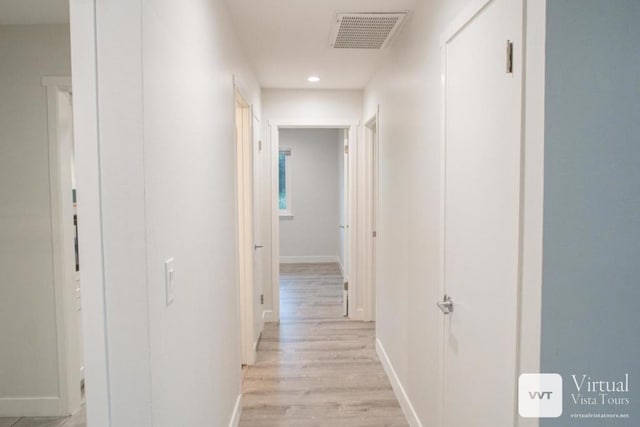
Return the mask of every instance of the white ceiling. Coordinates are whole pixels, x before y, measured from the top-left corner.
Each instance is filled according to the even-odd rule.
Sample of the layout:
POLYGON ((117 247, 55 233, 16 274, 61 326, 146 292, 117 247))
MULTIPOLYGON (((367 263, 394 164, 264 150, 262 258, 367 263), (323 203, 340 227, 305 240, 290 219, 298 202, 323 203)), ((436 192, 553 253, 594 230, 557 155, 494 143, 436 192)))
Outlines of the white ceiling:
POLYGON ((237 31, 249 60, 254 66, 261 85, 266 88, 310 88, 333 89, 360 89, 364 87, 384 58, 386 50, 367 50, 333 49, 329 48, 329 36, 336 12, 394 12, 412 10, 417 0, 226 0, 228 4, 237 31), (322 80, 318 83, 309 83, 306 78, 311 75, 318 75, 322 80))
POLYGON ((44 24, 63 24, 69 22, 69 0, 0 0, 0 25, 21 25, 44 24))

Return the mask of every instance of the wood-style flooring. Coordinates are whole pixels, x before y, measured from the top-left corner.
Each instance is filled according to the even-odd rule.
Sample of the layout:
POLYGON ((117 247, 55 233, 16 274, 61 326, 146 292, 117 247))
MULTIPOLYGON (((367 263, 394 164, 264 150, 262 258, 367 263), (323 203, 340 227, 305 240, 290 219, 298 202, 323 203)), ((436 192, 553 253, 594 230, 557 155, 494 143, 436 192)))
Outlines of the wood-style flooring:
POLYGON ((12 418, 0 417, 0 427, 87 427, 86 418, 86 411, 84 405, 83 408, 76 414, 70 417, 30 417, 12 418))
POLYGON ((248 369, 243 381, 243 405, 240 427, 312 426, 359 426, 363 427, 404 426, 408 425, 376 354, 374 342, 374 323, 351 321, 342 316, 342 278, 337 264, 282 264, 280 273, 281 323, 265 325, 259 345, 256 364, 248 369))

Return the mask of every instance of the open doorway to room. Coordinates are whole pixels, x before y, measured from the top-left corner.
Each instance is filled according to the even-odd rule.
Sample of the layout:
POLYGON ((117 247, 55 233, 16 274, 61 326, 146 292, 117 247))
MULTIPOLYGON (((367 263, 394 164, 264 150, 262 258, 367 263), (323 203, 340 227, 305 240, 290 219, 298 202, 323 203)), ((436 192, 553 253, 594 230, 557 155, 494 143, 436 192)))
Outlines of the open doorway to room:
POLYGON ((338 128, 295 128, 280 130, 278 156, 278 187, 280 286, 280 318, 285 319, 301 315, 333 317, 346 316, 346 296, 343 291, 348 263, 346 256, 348 222, 346 218, 346 203, 345 160, 348 143, 347 130, 338 128))
POLYGON ((0 326, 0 426, 86 426, 82 388, 84 371, 80 300, 79 263, 76 227, 78 218, 74 199, 75 195, 73 98, 71 87, 70 27, 68 23, 68 5, 62 1, 50 6, 44 14, 39 8, 18 7, 19 2, 1 2, 0 7, 0 53, 0 97, 4 102, 0 114, 0 241, 0 326))
POLYGON ((326 303, 323 308, 331 311, 332 316, 353 318, 359 314, 353 309, 355 305, 355 290, 349 287, 356 277, 352 269, 354 253, 351 248, 351 240, 354 230, 350 206, 354 205, 352 188, 354 181, 351 177, 354 171, 354 158, 349 154, 356 141, 357 126, 347 123, 270 123, 271 128, 272 170, 272 275, 272 320, 279 320, 288 316, 296 316, 300 310, 308 310, 313 313, 313 293, 317 291, 328 291, 324 296, 321 292, 314 296, 326 303), (314 281, 320 280, 328 284, 325 288, 309 288, 303 291, 299 280, 314 281), (302 297, 305 293, 311 297, 302 297))

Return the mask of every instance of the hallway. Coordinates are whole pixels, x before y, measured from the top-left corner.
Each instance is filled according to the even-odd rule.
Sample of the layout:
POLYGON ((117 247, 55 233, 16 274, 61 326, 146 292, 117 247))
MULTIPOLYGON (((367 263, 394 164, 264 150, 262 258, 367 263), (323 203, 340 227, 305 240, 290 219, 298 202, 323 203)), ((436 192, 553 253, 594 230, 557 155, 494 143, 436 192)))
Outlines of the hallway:
POLYGON ((407 426, 405 418, 376 354, 374 340, 375 334, 374 323, 350 321, 342 316, 342 279, 337 264, 283 264, 280 271, 281 285, 281 323, 266 324, 259 344, 256 364, 248 369, 243 384, 243 405, 240 427, 299 426, 407 426))

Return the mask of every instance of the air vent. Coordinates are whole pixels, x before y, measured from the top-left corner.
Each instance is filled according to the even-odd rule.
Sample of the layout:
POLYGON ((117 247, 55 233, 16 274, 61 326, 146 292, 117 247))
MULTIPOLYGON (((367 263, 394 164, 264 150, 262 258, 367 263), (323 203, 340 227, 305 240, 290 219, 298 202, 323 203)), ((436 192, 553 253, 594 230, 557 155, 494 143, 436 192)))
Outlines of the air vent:
POLYGON ((399 29, 407 13, 403 12, 400 13, 338 13, 331 32, 330 46, 335 49, 381 49, 387 47, 392 39, 399 29))

